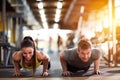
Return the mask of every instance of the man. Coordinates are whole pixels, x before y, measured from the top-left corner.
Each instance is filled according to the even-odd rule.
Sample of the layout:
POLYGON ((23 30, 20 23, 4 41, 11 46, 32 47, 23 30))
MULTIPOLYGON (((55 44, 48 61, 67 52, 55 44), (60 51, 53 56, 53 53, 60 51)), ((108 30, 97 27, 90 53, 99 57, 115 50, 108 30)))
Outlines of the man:
POLYGON ((79 71, 80 70, 84 70, 85 72, 89 69, 91 64, 94 62, 94 73, 96 74, 100 74, 99 68, 100 60, 101 52, 97 49, 92 49, 91 43, 87 40, 83 39, 85 40, 80 40, 78 43, 78 48, 73 48, 65 50, 61 52, 60 53, 60 60, 63 72, 61 73, 65 76, 68 76, 75 72, 79 71))

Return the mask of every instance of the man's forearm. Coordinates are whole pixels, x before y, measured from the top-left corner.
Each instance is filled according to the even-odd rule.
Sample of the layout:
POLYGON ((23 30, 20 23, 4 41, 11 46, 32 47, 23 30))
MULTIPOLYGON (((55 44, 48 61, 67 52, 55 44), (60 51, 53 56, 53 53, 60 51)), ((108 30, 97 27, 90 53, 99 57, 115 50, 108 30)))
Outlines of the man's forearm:
POLYGON ((94 61, 94 71, 95 71, 99 70, 100 58, 94 61))
POLYGON ((60 58, 61 64, 63 71, 67 71, 67 65, 66 61, 62 58, 60 58))

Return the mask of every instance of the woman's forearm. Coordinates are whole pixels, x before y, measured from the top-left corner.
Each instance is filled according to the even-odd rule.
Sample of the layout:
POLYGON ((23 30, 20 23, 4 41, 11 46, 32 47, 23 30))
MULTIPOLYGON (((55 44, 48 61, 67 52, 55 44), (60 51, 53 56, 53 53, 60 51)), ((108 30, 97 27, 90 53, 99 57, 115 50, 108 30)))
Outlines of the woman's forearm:
POLYGON ((20 70, 19 63, 16 61, 13 62, 13 63, 15 71, 16 72, 20 72, 20 70))
POLYGON ((43 72, 47 72, 48 64, 48 59, 45 59, 43 62, 43 72))

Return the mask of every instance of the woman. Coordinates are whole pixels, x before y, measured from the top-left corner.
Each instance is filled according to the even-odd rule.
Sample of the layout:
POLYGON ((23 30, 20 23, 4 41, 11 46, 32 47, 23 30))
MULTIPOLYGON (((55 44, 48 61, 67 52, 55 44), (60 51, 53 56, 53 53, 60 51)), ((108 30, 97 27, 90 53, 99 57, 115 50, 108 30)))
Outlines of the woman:
POLYGON ((36 69, 36 68, 42 64, 43 64, 43 70, 41 75, 44 76, 48 76, 48 72, 47 71, 50 67, 50 60, 49 56, 40 51, 36 50, 35 45, 33 39, 29 36, 25 36, 27 37, 24 37, 23 41, 21 43, 21 50, 19 51, 14 52, 12 56, 13 60, 13 63, 15 71, 13 75, 14 76, 20 76, 22 75, 20 71, 20 68, 23 67, 23 68, 33 70, 33 74, 35 73, 36 69))

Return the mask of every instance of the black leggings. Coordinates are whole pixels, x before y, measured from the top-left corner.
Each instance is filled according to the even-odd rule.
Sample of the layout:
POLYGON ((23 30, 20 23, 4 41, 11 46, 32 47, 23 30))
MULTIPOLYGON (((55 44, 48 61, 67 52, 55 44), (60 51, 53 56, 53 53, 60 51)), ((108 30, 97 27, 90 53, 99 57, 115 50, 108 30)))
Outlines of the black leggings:
POLYGON ((89 71, 87 70, 91 67, 89 66, 81 68, 78 68, 71 65, 67 63, 67 70, 72 72, 76 72, 82 70, 86 71, 84 72, 89 71))
MULTIPOLYGON (((51 65, 50 61, 49 63, 48 61, 48 71, 50 69, 51 65)), ((40 64, 43 65, 43 62, 40 64)))
POLYGON ((50 69, 51 65, 50 61, 48 64, 48 71, 50 69))

